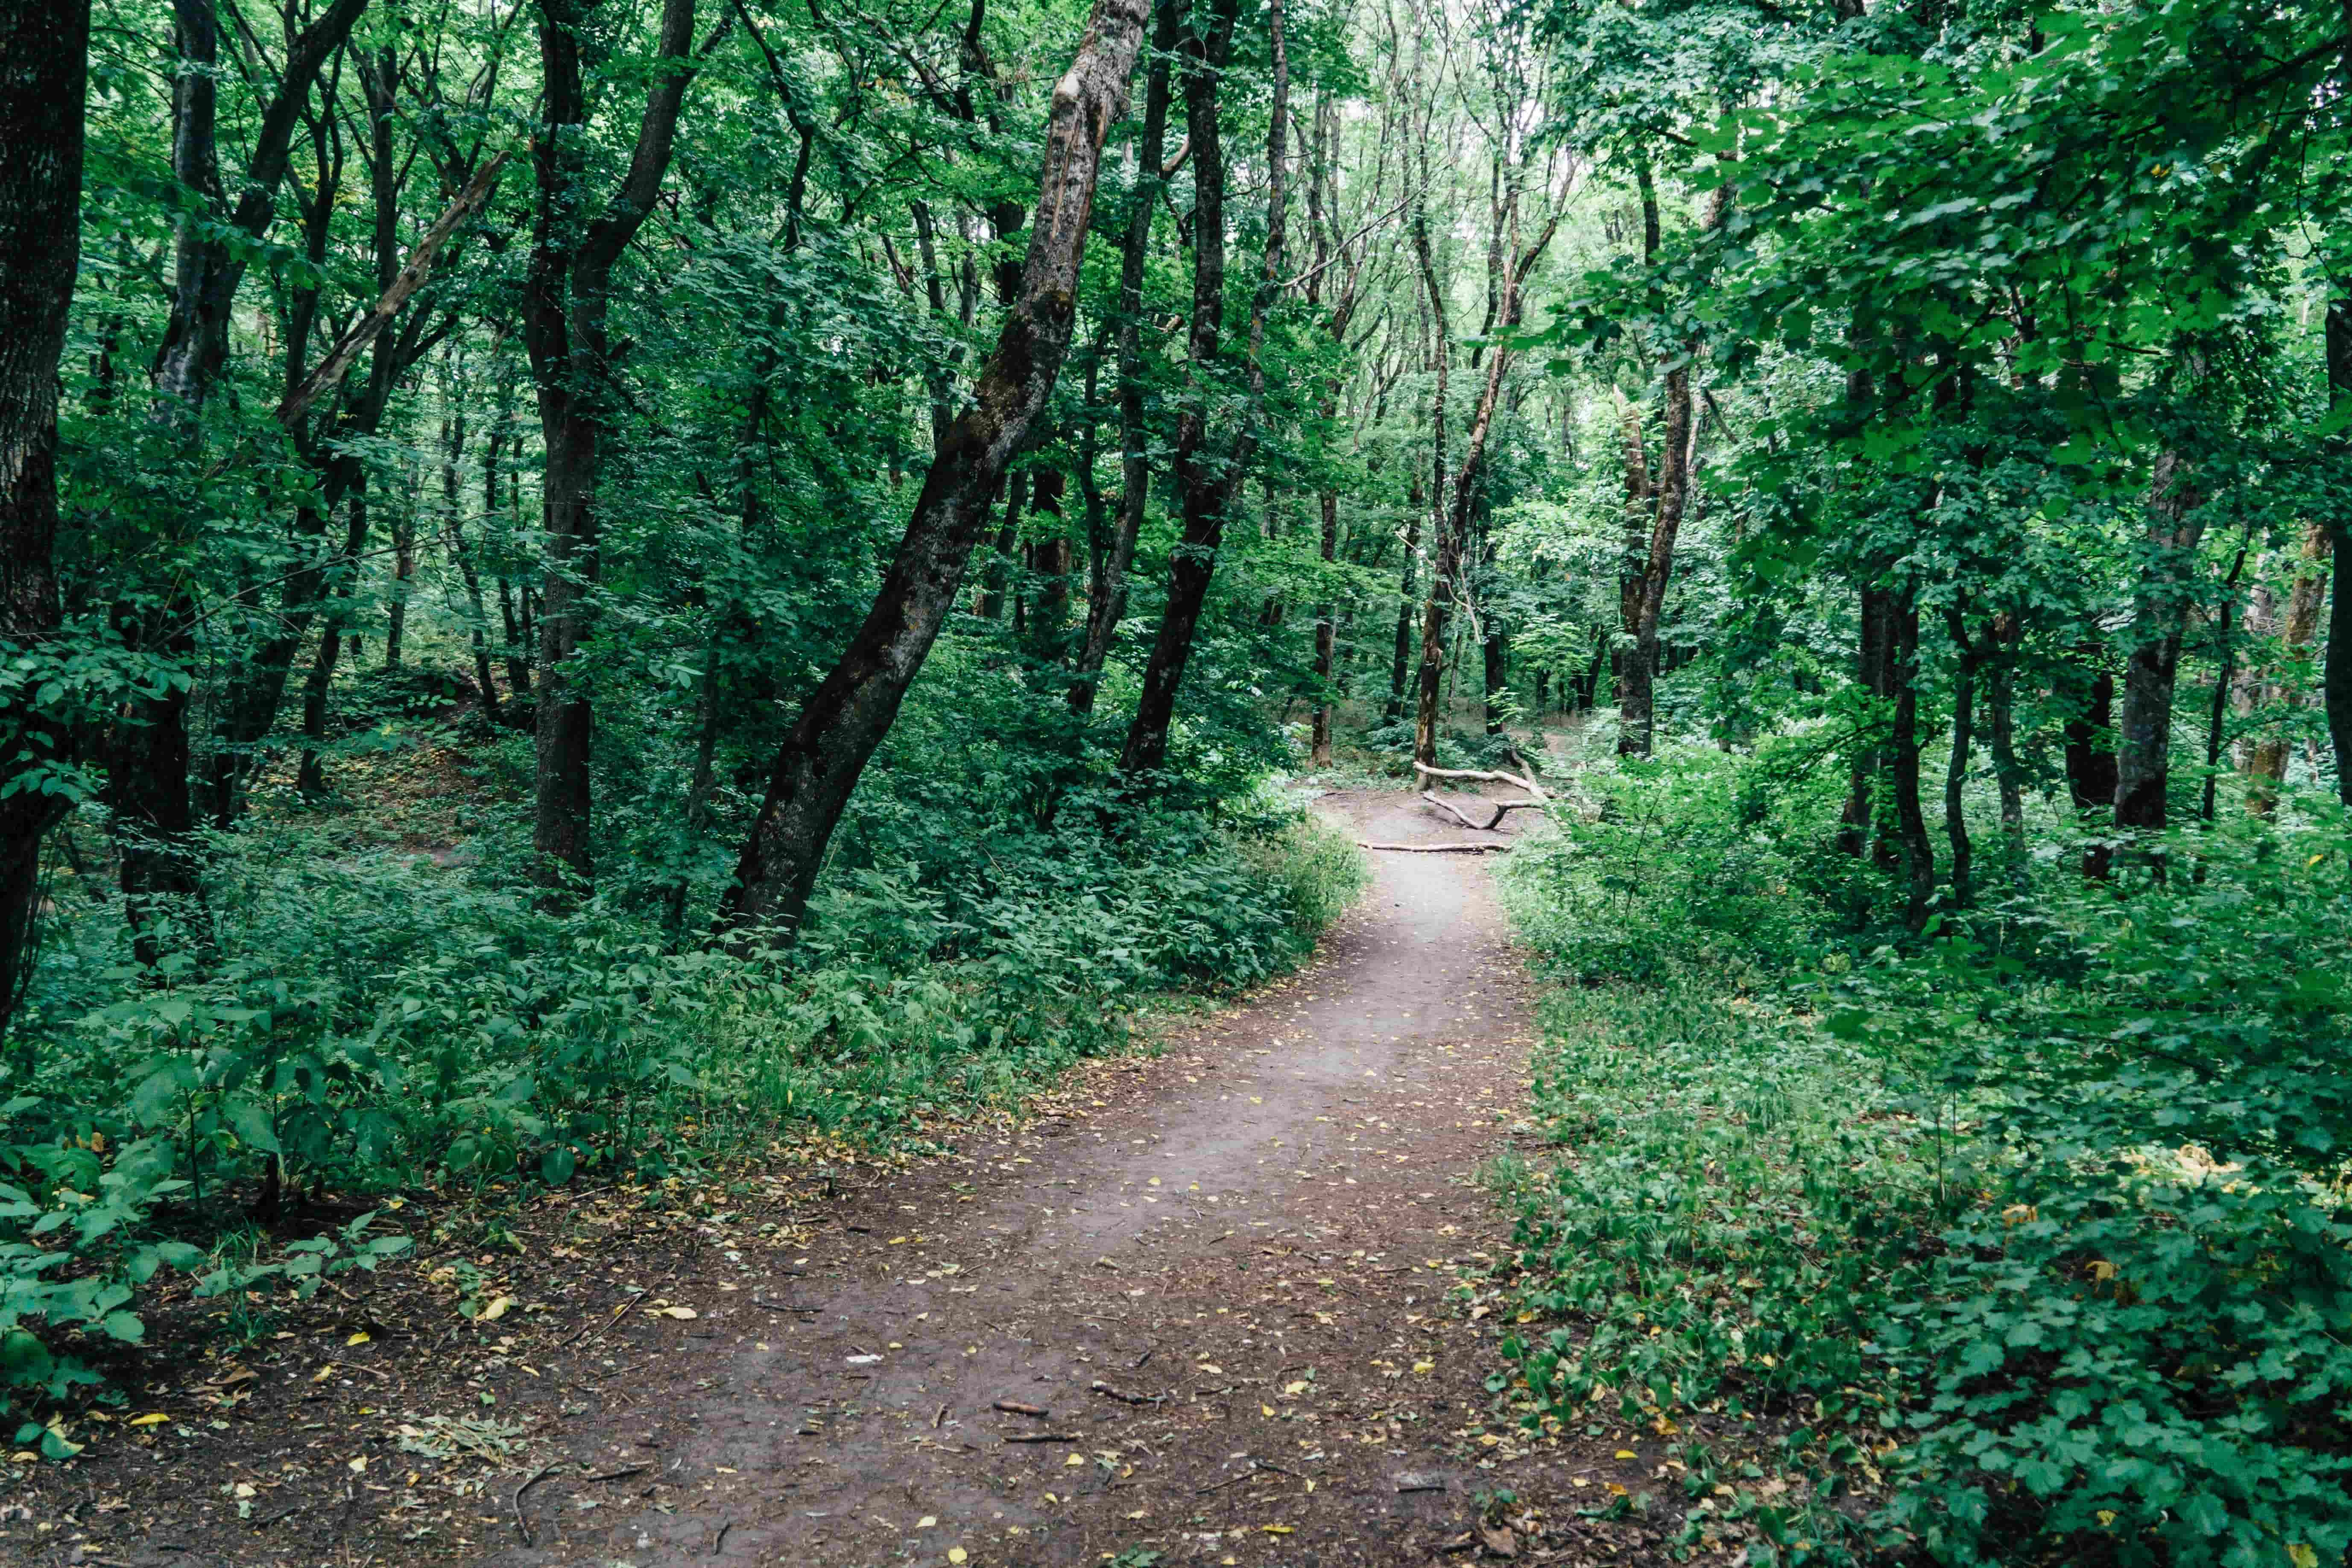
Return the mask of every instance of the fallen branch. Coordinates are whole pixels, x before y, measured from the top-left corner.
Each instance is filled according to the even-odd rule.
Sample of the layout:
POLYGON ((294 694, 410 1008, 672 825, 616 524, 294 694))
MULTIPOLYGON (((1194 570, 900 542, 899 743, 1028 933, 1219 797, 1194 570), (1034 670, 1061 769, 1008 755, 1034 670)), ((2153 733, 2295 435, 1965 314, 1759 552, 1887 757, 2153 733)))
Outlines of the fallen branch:
POLYGON ((1160 1397, 1140 1395, 1119 1390, 1099 1380, 1090 1383, 1090 1391, 1132 1405, 1148 1405, 1163 1403, 1160 1397))
POLYGON ((1011 1399, 997 1399, 992 1407, 1000 1412, 1028 1416, 1041 1420, 1049 1418, 1050 1412, 1047 1408, 1011 1399))
POLYGON ((1461 770, 1438 769, 1416 761, 1412 763, 1417 772, 1425 776, 1434 778, 1465 779, 1482 782, 1507 784, 1526 790, 1540 803, 1549 798, 1546 793, 1532 778, 1499 771, 1461 770))
POLYGON ((1359 841, 1359 847, 1369 850, 1415 853, 1464 853, 1508 852, 1513 847, 1509 841, 1454 843, 1423 845, 1359 841))
POLYGON ((1003 1441, 1008 1444, 1073 1443, 1081 1440, 1073 1435, 1051 1433, 999 1435, 1003 1441))
POLYGON ((547 1477, 563 1467, 568 1461, 558 1460, 543 1467, 518 1488, 511 1500, 515 1528, 523 1545, 527 1548, 532 1547, 535 1543, 523 1512, 522 1499, 529 1490, 547 1477))
POLYGON ((561 1342, 558 1348, 567 1348, 583 1335, 592 1341, 620 1321, 636 1302, 644 1299, 650 1292, 641 1289, 635 1292, 618 1307, 601 1327, 597 1327, 594 1334, 588 1334, 589 1325, 584 1325, 573 1338, 561 1342))
POLYGON ((1465 826, 1478 831, 1492 831, 1497 828, 1509 811, 1541 807, 1548 803, 1543 800, 1500 802, 1488 802, 1481 800, 1479 804, 1493 806, 1492 814, 1485 823, 1474 821, 1451 803, 1437 795, 1434 790, 1424 790, 1421 796, 1423 800, 1451 816, 1465 826))

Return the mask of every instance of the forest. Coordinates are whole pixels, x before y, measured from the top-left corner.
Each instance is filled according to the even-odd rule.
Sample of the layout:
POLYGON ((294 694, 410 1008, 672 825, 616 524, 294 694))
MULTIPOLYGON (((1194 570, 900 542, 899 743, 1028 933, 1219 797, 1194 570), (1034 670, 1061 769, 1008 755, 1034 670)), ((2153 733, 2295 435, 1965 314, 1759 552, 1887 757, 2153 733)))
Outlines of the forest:
MULTIPOLYGON (((2138 0, 58 0, 0 13, 0 1404, 20 1486, 125 1439, 142 1365, 256 1343, 361 1279, 424 1268, 543 1198, 620 1190, 655 1207, 786 1144, 923 1156, 1190 1014, 1285 984, 1402 875, 1489 880, 1541 994, 1513 1115, 1533 1130, 1465 1163, 1508 1241, 1475 1278, 1488 1421, 1549 1453, 1659 1444, 1656 1474, 1584 1510, 1625 1561, 2341 1564, 2352 1539, 2352 598, 2331 566, 2352 548, 2352 6, 2138 0), (1435 838, 1400 846, 1311 803, 1322 790, 1420 812, 1435 838)), ((1562 1545, 1525 1487, 1483 1493, 1471 1553, 1562 1545)))

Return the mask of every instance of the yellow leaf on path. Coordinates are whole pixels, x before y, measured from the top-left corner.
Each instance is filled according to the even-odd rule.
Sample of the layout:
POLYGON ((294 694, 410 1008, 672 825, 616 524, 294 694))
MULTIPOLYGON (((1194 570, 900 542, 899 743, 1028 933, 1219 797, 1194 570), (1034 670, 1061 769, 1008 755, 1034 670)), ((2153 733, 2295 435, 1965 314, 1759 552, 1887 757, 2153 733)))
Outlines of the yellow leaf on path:
POLYGON ((1418 1374, 1427 1374, 1434 1371, 1434 1363, 1430 1361, 1421 1361, 1414 1363, 1413 1370, 1418 1374))
POLYGON ((1615 1452, 1615 1458, 1620 1460, 1633 1460, 1638 1458, 1638 1455, 1634 1451, 1622 1449, 1615 1452))
POLYGON ((1607 1489, 1612 1495, 1622 1496, 1628 1495, 1626 1488, 1620 1484, 1614 1482, 1607 1483, 1607 1489))
POLYGON ((918 1521, 916 1528, 924 1529, 935 1527, 938 1521, 935 1515, 924 1515, 918 1521))
POLYGON ((314 1384, 327 1381, 332 1376, 336 1369, 333 1363, 330 1363, 320 1368, 310 1380, 314 1384))
POLYGON ((364 1473, 367 1468, 368 1460, 365 1455, 354 1458, 347 1462, 347 1468, 353 1473, 364 1473))
POLYGON ((1259 1527, 1261 1531, 1266 1533, 1277 1535, 1286 1535, 1294 1532, 1294 1528, 1286 1525, 1270 1524, 1264 1524, 1259 1527))
POLYGON ((1065 1462, 1066 1468, 1079 1468, 1084 1466, 1085 1460, 1082 1455, 1073 1452, 1066 1458, 1065 1462))
POLYGON ((1271 1405, 1262 1404, 1261 1410, 1263 1416, 1272 1417, 1276 1414, 1271 1405))
POLYGON ((689 1321, 698 1318, 698 1314, 695 1309, 682 1306, 667 1306, 657 1308, 650 1308, 646 1310, 653 1315, 663 1316, 682 1321, 689 1321))
POLYGON ((950 1548, 947 1553, 949 1563, 953 1564, 961 1564, 967 1561, 968 1553, 961 1546, 950 1548))
POLYGON ((131 1419, 127 1424, 133 1427, 147 1427, 165 1423, 172 1418, 165 1413, 149 1413, 131 1419))
POLYGON ((1286 1385, 1284 1391, 1286 1395, 1297 1395, 1307 1391, 1310 1385, 1307 1381, 1294 1381, 1286 1385))
POLYGON ((366 1331, 360 1331, 350 1335, 346 1342, 346 1346, 356 1346, 370 1342, 372 1337, 366 1331))
POLYGON ((1206 1363, 1196 1363, 1196 1371, 1208 1373, 1223 1375, 1223 1369, 1218 1365, 1206 1363))
POLYGON ((511 1308, 517 1304, 516 1298, 500 1294, 480 1310, 476 1321, 493 1321, 500 1318, 511 1308))

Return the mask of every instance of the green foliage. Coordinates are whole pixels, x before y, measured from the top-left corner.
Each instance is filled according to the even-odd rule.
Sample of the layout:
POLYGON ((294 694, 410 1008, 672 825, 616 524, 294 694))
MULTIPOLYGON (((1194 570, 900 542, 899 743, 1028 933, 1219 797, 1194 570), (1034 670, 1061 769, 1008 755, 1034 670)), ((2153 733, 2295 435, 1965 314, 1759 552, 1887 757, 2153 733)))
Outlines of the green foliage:
POLYGON ((2096 883, 2053 854, 1997 910, 1944 915, 1921 940, 1855 930, 1833 884, 1803 875, 1834 822, 1824 802, 1729 833, 1762 759, 1737 762, 1695 752, 1594 784, 1600 819, 1567 821, 1559 845, 1513 866, 1506 889, 1526 931, 1576 974, 1635 976, 1571 990, 1551 1001, 1534 1103, 1561 1153, 1548 1170, 1503 1172, 1518 1208, 1522 1305, 1559 1326, 1513 1342, 1534 1420, 1578 1421, 1599 1400, 1630 1416, 1707 1411, 1760 1420, 1831 1487, 1878 1494, 1870 1532, 1948 1563, 2012 1563, 2022 1555, 2221 1564, 2338 1560, 2351 1545, 2352 1229, 2342 1186, 2352 1110, 2341 1067, 2352 1040, 2340 976, 2352 971, 2352 908, 2339 816, 2326 810, 2174 836, 2096 883))

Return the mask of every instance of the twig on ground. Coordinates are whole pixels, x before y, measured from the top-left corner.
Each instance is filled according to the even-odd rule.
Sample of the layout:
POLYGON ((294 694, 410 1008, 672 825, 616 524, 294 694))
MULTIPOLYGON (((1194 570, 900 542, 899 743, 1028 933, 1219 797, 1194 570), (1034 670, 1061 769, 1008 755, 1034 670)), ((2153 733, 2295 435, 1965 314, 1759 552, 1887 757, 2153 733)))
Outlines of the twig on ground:
POLYGON ((590 1325, 585 1325, 570 1339, 560 1342, 558 1348, 565 1348, 583 1339, 592 1341, 618 1322, 636 1302, 646 1298, 649 1292, 641 1289, 625 1300, 601 1326, 596 1326, 593 1333, 589 1332, 590 1325))
POLYGON ((510 1504, 513 1512, 515 1527, 522 1544, 527 1548, 534 1546, 535 1542, 524 1514, 522 1500, 525 1494, 541 1481, 565 1465, 569 1461, 558 1460, 544 1466, 519 1487, 512 1497, 510 1504))

